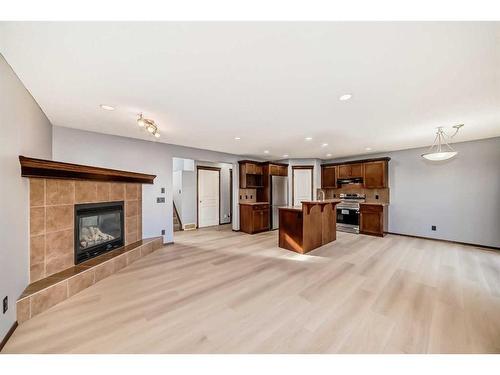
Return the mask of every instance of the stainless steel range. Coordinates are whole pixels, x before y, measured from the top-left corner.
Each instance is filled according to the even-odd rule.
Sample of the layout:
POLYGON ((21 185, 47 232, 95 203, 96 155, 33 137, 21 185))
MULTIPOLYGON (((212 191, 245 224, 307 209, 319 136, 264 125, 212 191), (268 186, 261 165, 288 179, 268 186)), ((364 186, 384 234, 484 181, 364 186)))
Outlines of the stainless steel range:
POLYGON ((339 196, 341 202, 337 204, 337 222, 336 226, 337 230, 342 231, 354 233, 359 233, 359 217, 360 203, 365 202, 365 194, 349 194, 341 193, 339 196))

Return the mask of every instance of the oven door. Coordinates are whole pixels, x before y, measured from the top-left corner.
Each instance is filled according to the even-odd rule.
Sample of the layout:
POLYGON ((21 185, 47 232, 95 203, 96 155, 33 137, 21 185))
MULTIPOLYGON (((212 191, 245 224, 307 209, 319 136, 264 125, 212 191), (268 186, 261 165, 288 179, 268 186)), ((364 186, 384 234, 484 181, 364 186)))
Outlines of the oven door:
POLYGON ((337 207, 337 230, 345 230, 351 232, 359 232, 359 209, 355 208, 347 208, 337 207))

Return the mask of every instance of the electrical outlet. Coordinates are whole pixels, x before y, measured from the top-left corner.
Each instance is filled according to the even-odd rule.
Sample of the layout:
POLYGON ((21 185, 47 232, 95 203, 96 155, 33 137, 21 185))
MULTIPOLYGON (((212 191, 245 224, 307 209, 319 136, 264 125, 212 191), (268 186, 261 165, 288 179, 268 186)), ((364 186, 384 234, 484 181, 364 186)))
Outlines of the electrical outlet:
POLYGON ((165 189, 163 186, 161 189, 161 193, 164 194, 165 193, 165 189))
POLYGON ((434 225, 432 225, 431 228, 432 231, 436 231, 436 226, 434 225))
POLYGON ((161 231, 161 235, 165 235, 165 229, 162 229, 161 231))
POLYGON ((375 196, 376 201, 377 200, 379 199, 379 195, 377 193, 375 196))
POLYGON ((3 300, 3 314, 5 314, 7 312, 8 308, 8 296, 5 296, 3 300))
POLYGON ((165 203, 165 198, 163 197, 157 197, 157 203, 165 203))

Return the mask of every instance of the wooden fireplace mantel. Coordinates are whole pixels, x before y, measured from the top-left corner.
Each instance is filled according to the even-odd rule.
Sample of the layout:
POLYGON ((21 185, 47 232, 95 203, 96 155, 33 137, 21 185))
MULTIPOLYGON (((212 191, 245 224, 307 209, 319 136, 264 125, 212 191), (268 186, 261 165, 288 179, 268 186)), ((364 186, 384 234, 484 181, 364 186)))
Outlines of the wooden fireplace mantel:
POLYGON ((21 176, 33 178, 46 178, 63 179, 84 180, 107 181, 135 183, 149 184, 153 184, 156 175, 152 175, 133 172, 110 169, 106 168, 88 166, 26 157, 21 155, 19 157, 21 168, 21 176))

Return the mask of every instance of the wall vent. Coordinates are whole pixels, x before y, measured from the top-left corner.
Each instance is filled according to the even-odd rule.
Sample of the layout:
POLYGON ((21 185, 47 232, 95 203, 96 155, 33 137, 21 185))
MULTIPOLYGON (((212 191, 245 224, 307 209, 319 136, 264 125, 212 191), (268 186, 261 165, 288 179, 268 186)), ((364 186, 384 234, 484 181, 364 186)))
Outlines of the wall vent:
POLYGON ((192 230, 196 229, 196 224, 194 223, 187 223, 189 224, 184 224, 184 228, 182 229, 187 230, 192 230))

